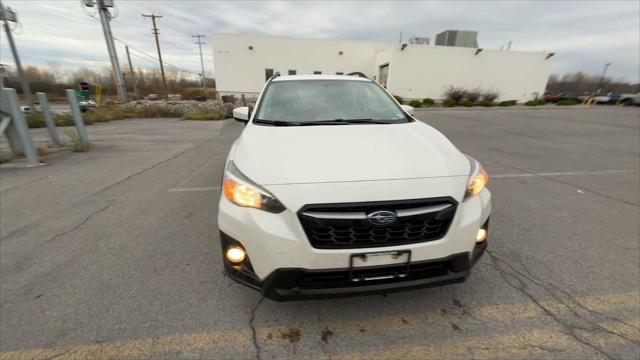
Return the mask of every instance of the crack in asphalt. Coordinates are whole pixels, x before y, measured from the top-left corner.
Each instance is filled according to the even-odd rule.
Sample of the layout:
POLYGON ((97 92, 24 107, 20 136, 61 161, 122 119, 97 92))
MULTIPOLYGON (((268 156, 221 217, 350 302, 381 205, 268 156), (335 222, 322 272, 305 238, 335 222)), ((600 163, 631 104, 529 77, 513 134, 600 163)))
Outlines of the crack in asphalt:
MULTIPOLYGON (((108 190, 137 176, 162 164, 170 161, 186 153, 187 152, 200 146, 204 143, 207 143, 207 139, 194 145, 182 151, 181 151, 170 157, 153 164, 139 171, 129 175, 124 178, 117 181, 87 196, 83 200, 91 198, 108 190)), ((25 229, 32 224, 26 224, 16 229, 15 229, 1 237, 0 236, 0 240, 2 240, 11 237, 16 234, 25 229)), ((59 235, 57 235, 47 240, 47 242, 54 239, 59 235)), ((60 236, 65 234, 63 232, 60 236)), ((75 230, 74 228, 69 231, 75 230)))
POLYGON ((94 211, 85 217, 82 221, 75 225, 71 228, 53 236, 49 238, 46 242, 50 242, 58 238, 68 234, 76 230, 80 227, 86 223, 94 216, 100 213, 105 211, 107 209, 112 205, 113 201, 111 201, 101 208, 94 211))
POLYGON ((10 187, 0 191, 2 193, 3 193, 29 185, 51 178, 51 176, 47 176, 39 178, 27 182, 10 187))
POLYGON ((187 152, 200 146, 201 142, 197 144, 189 147, 177 153, 170 157, 155 163, 141 170, 129 175, 124 178, 117 181, 107 186, 88 196, 87 198, 93 197, 110 189, 135 177, 149 170, 153 169, 158 166, 168 162, 182 155, 187 152))
POLYGON ((613 356, 578 332, 593 333, 599 332, 609 334, 635 344, 640 343, 622 334, 610 330, 598 324, 598 321, 593 321, 578 313, 576 307, 595 317, 598 316, 619 322, 634 328, 637 328, 617 319, 587 308, 565 291, 552 284, 533 275, 523 263, 518 263, 523 269, 517 269, 508 259, 507 254, 496 255, 496 251, 486 251, 492 261, 491 265, 508 285, 528 298, 546 314, 565 329, 567 334, 580 343, 593 349, 608 359, 613 359, 613 356), (564 319, 552 309, 544 305, 533 293, 530 288, 531 284, 543 289, 570 312, 570 319, 564 319))
POLYGON ((257 339, 257 332, 254 324, 256 313, 260 305, 261 305, 265 298, 264 296, 261 296, 260 300, 258 301, 251 311, 251 317, 249 323, 252 333, 252 342, 256 351, 256 358, 257 360, 261 360, 261 348, 257 339))

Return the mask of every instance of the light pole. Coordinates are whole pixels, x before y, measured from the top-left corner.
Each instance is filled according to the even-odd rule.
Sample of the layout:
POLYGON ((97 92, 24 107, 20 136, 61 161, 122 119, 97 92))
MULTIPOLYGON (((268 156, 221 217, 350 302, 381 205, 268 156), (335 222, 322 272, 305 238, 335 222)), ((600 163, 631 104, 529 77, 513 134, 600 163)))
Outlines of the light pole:
POLYGON ((609 66, 613 64, 609 62, 607 63, 605 63, 601 77, 597 85, 596 93, 599 93, 604 82, 605 75, 609 66))
POLYGON ((17 20, 15 12, 9 8, 5 8, 0 1, 0 18, 3 22, 9 44, 13 55, 16 68, 21 84, 22 92, 25 99, 30 106, 32 110, 35 110, 34 103, 29 84, 24 73, 17 49, 14 41, 9 23, 9 21, 16 22, 17 20))

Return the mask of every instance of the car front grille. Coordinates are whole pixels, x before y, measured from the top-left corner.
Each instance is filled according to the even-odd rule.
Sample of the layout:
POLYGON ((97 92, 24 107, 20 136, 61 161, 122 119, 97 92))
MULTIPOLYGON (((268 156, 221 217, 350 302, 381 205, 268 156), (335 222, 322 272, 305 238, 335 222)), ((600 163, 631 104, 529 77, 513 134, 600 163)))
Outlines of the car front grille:
POLYGON ((432 241, 444 237, 453 219, 458 204, 451 198, 428 199, 378 202, 335 204, 329 204, 307 205, 298 212, 299 219, 312 246, 319 249, 348 249, 390 246, 432 241), (374 224, 366 216, 378 211, 388 211, 397 215, 396 220, 388 224, 374 224))

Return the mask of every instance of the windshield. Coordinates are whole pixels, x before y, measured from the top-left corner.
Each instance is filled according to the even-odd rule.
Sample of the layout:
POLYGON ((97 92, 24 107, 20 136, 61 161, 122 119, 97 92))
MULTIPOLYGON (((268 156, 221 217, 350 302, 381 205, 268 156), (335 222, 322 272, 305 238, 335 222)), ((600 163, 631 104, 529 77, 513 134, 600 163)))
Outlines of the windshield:
POLYGON ((347 123, 351 122, 364 123, 389 123, 408 122, 409 120, 402 110, 388 94, 373 82, 352 80, 295 80, 273 82, 268 86, 255 118, 257 123, 270 121, 279 124, 295 123, 300 124, 318 122, 347 123))

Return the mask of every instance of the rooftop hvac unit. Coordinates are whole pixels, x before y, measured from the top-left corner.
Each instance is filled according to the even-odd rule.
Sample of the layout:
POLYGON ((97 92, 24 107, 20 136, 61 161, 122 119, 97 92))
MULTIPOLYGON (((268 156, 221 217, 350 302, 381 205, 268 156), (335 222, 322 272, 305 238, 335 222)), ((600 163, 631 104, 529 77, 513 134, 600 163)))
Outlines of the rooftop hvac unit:
POLYGON ((477 31, 450 30, 446 30, 436 35, 435 45, 440 46, 466 47, 477 48, 478 46, 477 35, 477 31))

